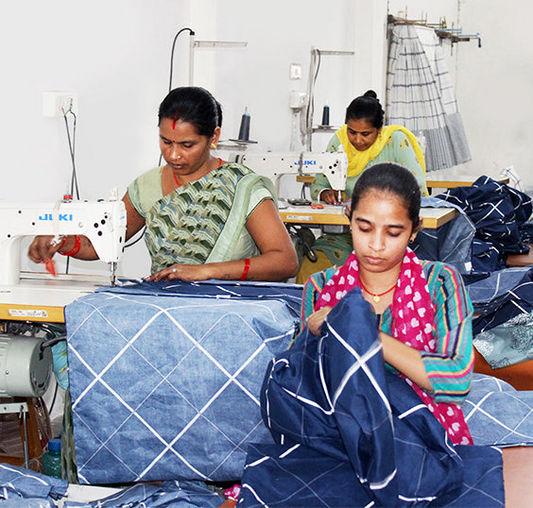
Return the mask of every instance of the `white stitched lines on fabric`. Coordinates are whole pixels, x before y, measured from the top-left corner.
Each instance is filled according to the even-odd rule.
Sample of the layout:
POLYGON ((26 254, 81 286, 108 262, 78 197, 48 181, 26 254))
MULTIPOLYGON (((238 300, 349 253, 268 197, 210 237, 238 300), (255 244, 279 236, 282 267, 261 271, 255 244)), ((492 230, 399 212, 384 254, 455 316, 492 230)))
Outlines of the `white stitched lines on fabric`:
POLYGON ((398 416, 399 419, 402 419, 408 416, 413 413, 418 411, 422 409, 427 409, 427 406, 424 404, 420 404, 411 408, 398 416))
POLYGON ((520 425, 523 421, 527 420, 532 411, 529 407, 529 412, 524 416, 514 429, 505 424, 496 418, 486 411, 481 407, 483 403, 489 399, 492 393, 488 393, 478 402, 474 404, 473 402, 467 399, 465 402, 473 407, 473 408, 465 419, 466 423, 473 417, 474 413, 479 412, 492 421, 498 424, 498 425, 514 435, 529 438, 531 437, 516 430, 520 425))
MULTIPOLYGON (((391 426, 392 424, 392 416, 390 404, 388 399, 381 389, 378 383, 361 356, 333 329, 328 322, 328 328, 335 337, 357 361, 361 364, 361 368, 374 387, 380 398, 387 409, 391 426)), ((381 349, 381 343, 376 340, 377 350, 370 350, 374 354, 381 349)), ((336 395, 335 400, 338 398, 336 395)))

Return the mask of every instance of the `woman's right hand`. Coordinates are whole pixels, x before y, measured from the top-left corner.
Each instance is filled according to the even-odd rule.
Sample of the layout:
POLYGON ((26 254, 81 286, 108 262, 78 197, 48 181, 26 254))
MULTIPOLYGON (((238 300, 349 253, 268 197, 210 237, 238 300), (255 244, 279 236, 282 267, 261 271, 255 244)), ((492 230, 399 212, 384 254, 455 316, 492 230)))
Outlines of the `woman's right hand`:
POLYGON ((320 333, 322 325, 326 317, 332 309, 333 307, 325 306, 318 310, 319 311, 314 312, 308 317, 306 321, 306 325, 312 334, 318 336, 320 333))
POLYGON ((52 242, 54 236, 47 236, 41 235, 35 237, 29 248, 28 253, 29 258, 36 263, 44 263, 52 258, 59 249, 62 243, 60 240, 55 246, 52 242))
POLYGON ((332 189, 325 189, 321 191, 320 196, 320 200, 326 203, 327 204, 337 204, 339 203, 338 198, 338 192, 332 189))

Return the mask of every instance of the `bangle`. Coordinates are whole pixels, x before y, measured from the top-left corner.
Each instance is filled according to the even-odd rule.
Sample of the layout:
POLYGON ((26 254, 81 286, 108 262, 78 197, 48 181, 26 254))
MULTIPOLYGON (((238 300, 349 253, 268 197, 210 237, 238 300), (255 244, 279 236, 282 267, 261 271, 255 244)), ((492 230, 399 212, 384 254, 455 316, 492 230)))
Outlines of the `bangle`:
POLYGON ((249 271, 250 265, 250 260, 251 259, 248 258, 244 259, 244 269, 240 279, 240 281, 245 281, 249 271))
POLYGON ((75 234, 75 243, 73 247, 70 252, 65 253, 61 252, 58 249, 59 254, 63 255, 64 256, 75 256, 80 251, 81 245, 81 240, 79 236, 75 234))

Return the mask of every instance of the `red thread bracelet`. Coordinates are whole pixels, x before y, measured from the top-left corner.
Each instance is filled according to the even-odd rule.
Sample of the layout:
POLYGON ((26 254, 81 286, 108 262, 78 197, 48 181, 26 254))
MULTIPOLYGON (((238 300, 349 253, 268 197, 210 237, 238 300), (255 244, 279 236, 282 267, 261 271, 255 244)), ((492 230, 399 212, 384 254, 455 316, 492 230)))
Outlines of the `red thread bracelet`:
POLYGON ((74 246, 71 251, 67 252, 68 253, 63 253, 58 250, 59 254, 63 255, 64 256, 73 256, 77 254, 80 250, 81 246, 81 240, 79 236, 75 234, 75 242, 74 246))
POLYGON ((250 260, 251 259, 248 258, 244 259, 244 263, 245 263, 243 272, 241 276, 240 281, 245 281, 249 271, 250 265, 250 260))

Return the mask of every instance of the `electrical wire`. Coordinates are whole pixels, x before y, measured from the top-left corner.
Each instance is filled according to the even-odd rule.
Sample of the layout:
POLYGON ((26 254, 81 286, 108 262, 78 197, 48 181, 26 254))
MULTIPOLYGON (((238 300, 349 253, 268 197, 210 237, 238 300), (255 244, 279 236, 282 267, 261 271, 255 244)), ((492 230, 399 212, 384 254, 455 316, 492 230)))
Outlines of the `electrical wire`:
MULTIPOLYGON (((174 55, 176 43, 179 35, 185 31, 189 31, 189 35, 192 36, 196 34, 191 28, 186 27, 179 30, 175 36, 173 40, 171 51, 170 62, 169 83, 168 92, 172 91, 173 69, 174 55)), ((162 160, 162 153, 159 157, 158 165, 161 166, 162 160)), ((129 245, 133 245, 135 242, 129 245)))
POLYGON ((173 65, 175 46, 178 38, 181 33, 185 31, 189 31, 189 33, 192 37, 196 33, 191 29, 187 27, 184 28, 180 29, 176 35, 175 35, 172 46, 170 64, 169 88, 168 91, 170 92, 172 89, 173 69, 173 65))
POLYGON ((67 111, 63 111, 63 115, 66 129, 72 168, 71 180, 70 187, 70 195, 73 196, 76 194, 76 199, 80 199, 80 197, 75 158, 75 151, 76 133, 77 119, 76 114, 72 110, 71 106, 67 111), (72 137, 70 131, 67 115, 71 114, 73 118, 72 127, 72 137))
POLYGON ((315 48, 312 53, 309 77, 308 94, 308 102, 303 124, 302 141, 303 145, 307 143, 307 148, 310 152, 311 150, 312 131, 313 127, 312 125, 314 113, 314 94, 315 86, 319 72, 321 63, 321 54, 320 50, 315 48))

